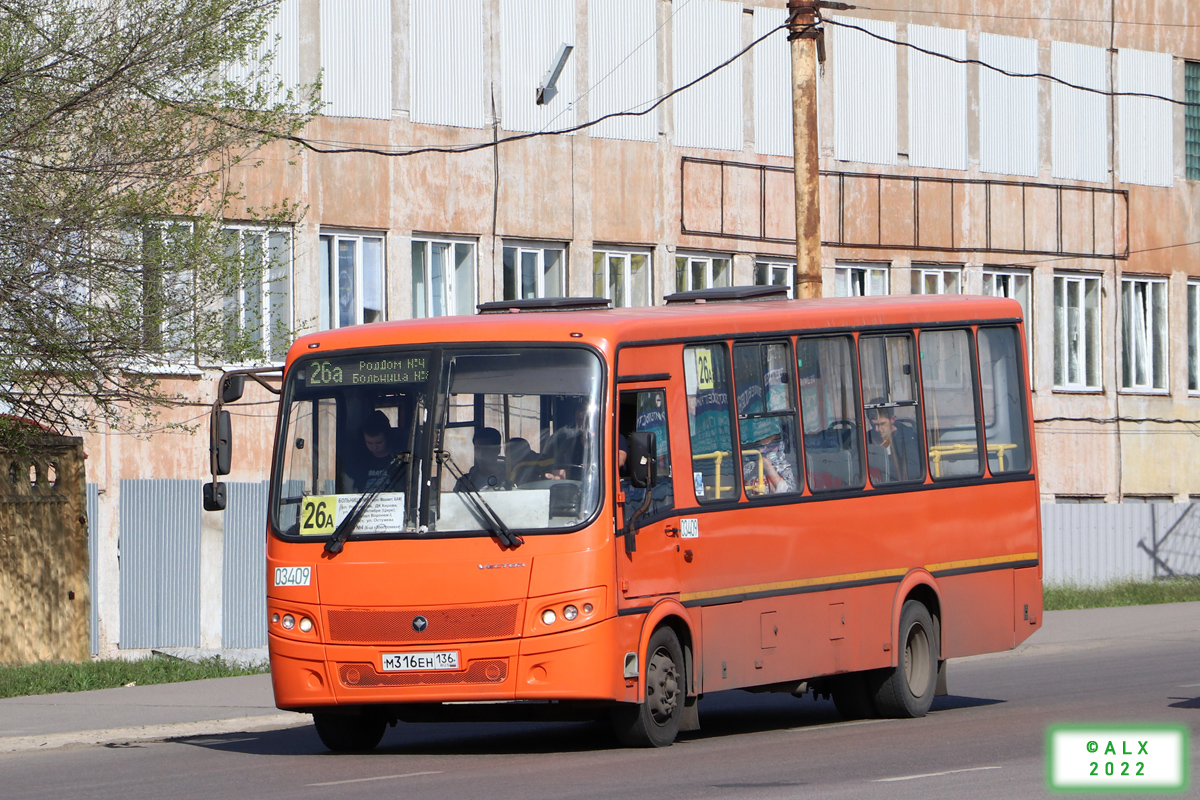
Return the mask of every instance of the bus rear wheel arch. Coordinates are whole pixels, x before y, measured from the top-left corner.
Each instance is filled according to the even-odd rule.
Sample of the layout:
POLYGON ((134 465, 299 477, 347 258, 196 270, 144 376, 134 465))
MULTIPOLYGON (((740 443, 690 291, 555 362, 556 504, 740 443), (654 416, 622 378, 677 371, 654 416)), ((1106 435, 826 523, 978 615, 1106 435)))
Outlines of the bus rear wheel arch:
POLYGON ((937 688, 940 652, 940 629, 928 608, 919 600, 907 599, 902 607, 897 640, 897 666, 876 671, 872 676, 871 687, 875 706, 880 716, 896 718, 914 718, 924 716, 930 708, 937 688))
POLYGON ((645 699, 640 703, 622 703, 611 709, 610 720, 616 737, 624 746, 639 747, 663 747, 671 745, 678 735, 687 698, 687 686, 684 654, 678 635, 669 625, 660 625, 650 637, 644 656, 642 675, 645 699))

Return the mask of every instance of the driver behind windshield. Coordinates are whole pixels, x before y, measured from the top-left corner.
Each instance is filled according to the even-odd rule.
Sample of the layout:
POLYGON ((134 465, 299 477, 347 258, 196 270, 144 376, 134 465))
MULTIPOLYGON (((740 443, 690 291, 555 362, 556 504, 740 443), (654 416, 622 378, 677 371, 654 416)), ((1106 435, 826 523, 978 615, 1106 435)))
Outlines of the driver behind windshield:
POLYGON ((403 461, 396 463, 400 456, 395 439, 397 433, 384 411, 375 410, 368 417, 362 428, 363 451, 356 463, 348 473, 353 491, 362 492, 393 489, 403 486, 407 471, 406 465, 403 461))
POLYGON ((454 492, 477 491, 492 488, 504 488, 507 479, 505 462, 501 455, 502 434, 496 429, 491 427, 484 427, 476 431, 472 441, 474 448, 474 463, 468 472, 458 479, 454 488, 454 492))

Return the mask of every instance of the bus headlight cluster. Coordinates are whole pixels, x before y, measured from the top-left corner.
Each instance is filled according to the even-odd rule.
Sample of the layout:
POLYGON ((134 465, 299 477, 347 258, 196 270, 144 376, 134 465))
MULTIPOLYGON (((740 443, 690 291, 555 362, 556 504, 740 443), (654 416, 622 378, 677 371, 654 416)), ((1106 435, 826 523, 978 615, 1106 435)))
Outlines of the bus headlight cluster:
POLYGON ((307 616, 300 616, 299 619, 292 613, 286 613, 272 612, 270 619, 271 623, 280 625, 286 632, 298 628, 301 633, 308 633, 312 632, 315 626, 313 619, 307 616))
POLYGON ((581 603, 577 600, 552 607, 543 608, 537 616, 543 626, 550 626, 561 620, 563 623, 584 622, 595 612, 595 605, 590 602, 581 603))

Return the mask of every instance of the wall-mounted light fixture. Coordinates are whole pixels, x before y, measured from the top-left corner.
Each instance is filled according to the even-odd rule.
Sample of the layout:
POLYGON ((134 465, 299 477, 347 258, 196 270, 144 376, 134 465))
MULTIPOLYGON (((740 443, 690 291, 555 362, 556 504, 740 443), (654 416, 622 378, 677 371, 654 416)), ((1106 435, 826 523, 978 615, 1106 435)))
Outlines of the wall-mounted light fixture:
POLYGON ((563 43, 560 48, 552 66, 545 76, 537 89, 536 100, 537 105, 547 105, 558 92, 556 83, 574 47, 573 45, 563 43))

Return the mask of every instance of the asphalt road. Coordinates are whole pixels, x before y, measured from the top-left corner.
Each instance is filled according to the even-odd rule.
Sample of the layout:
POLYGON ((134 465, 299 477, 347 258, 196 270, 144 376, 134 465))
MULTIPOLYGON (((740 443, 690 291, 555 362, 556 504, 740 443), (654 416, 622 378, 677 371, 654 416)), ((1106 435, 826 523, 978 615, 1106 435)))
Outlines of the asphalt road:
MULTIPOLYGON (((9 798, 276 798, 567 798, 889 798, 968 797, 981 800, 1047 796, 1044 753, 1047 726, 1060 723, 1181 723, 1200 731, 1200 632, 1149 628, 1141 635, 1073 640, 1069 631, 1049 645, 950 663, 950 691, 925 719, 842 722, 828 701, 733 692, 707 696, 701 703, 701 730, 662 750, 631 750, 615 747, 604 728, 590 724, 486 724, 402 725, 390 730, 373 754, 334 756, 325 751, 310 726, 264 732, 195 737, 182 740, 16 753, 0 756, 0 797, 9 798)), ((1200 759, 1193 748, 1189 771, 1195 775, 1200 759)))

